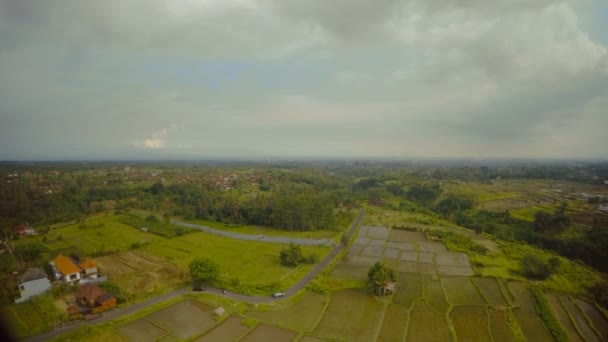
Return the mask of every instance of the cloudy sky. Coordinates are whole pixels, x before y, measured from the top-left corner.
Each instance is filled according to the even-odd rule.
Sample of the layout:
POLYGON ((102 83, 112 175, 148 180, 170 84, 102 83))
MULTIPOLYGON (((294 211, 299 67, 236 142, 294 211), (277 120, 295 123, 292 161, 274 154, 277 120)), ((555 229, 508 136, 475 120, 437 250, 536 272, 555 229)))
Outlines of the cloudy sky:
POLYGON ((465 157, 608 158, 608 0, 305 0, 170 0, 162 1, 0 0, 0 159, 90 159, 326 157, 465 157))

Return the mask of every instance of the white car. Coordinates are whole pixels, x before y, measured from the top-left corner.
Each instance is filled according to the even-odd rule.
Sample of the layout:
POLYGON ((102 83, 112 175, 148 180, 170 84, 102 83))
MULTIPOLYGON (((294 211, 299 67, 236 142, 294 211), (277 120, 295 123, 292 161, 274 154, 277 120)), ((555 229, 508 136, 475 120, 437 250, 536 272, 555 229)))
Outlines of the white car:
POLYGON ((277 293, 275 293, 271 296, 274 298, 280 298, 285 296, 285 293, 279 292, 277 293))

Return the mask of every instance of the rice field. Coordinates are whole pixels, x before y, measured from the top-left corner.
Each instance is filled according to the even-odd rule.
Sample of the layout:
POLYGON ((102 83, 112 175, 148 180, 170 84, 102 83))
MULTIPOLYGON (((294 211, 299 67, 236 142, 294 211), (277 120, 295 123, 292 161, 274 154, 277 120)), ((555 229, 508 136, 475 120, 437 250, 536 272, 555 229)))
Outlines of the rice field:
POLYGON ((488 315, 486 310, 484 307, 474 306, 458 306, 453 308, 450 314, 450 318, 453 323, 456 336, 459 341, 476 341, 483 342, 491 340, 489 329, 488 315))

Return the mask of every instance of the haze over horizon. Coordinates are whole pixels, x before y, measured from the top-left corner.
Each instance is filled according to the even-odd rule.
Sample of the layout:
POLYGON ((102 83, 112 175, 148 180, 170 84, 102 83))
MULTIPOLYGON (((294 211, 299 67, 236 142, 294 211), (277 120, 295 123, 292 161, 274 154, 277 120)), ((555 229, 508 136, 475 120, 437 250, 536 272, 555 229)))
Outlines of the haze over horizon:
POLYGON ((453 1, 441 0, 373 1, 369 0, 307 1, 292 0, 122 1, 85 2, 74 0, 0 0, 0 160, 267 158, 355 158, 359 157, 424 158, 550 158, 607 159, 608 151, 608 2, 597 0, 539 0, 453 1))

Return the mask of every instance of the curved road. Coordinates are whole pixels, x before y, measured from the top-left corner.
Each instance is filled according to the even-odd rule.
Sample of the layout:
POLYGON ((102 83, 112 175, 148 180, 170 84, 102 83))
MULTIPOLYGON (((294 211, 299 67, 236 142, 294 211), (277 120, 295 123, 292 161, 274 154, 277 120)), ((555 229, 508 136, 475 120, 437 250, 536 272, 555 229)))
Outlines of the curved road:
POLYGON ((329 239, 319 239, 297 238, 283 237, 277 236, 255 235, 238 233, 215 229, 210 227, 201 225, 172 220, 171 223, 178 226, 197 229, 207 233, 241 240, 256 241, 287 244, 292 243, 302 245, 321 245, 330 246, 334 243, 329 239))
MULTIPOLYGON (((105 322, 134 313, 146 307, 165 301, 169 300, 190 292, 190 288, 183 288, 161 295, 152 298, 123 309, 117 309, 104 313, 102 317, 89 321, 80 321, 76 323, 64 326, 47 333, 31 337, 25 340, 28 342, 40 342, 49 340, 86 324, 95 324, 105 322)), ((285 298, 277 299, 266 296, 248 296, 230 292, 224 293, 222 289, 208 287, 204 290, 206 292, 240 301, 257 304, 278 301, 292 296, 305 287, 308 282, 318 275, 346 246, 338 244, 328 255, 297 283, 285 292, 285 298)), ((345 234, 349 240, 365 215, 365 211, 361 209, 359 214, 345 234)), ((295 239, 298 240, 312 240, 310 239, 295 239)), ((284 238, 288 240, 294 240, 290 238, 284 238)))

